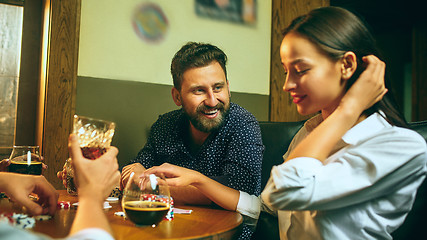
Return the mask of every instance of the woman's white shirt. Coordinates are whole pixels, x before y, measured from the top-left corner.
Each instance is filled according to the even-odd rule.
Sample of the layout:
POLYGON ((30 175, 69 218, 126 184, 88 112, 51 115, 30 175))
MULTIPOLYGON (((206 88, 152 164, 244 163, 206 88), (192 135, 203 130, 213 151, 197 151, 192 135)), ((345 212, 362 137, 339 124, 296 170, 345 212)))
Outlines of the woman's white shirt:
MULTIPOLYGON (((427 149, 425 140, 416 132, 403 128, 392 126, 376 112, 348 131, 342 138, 342 142, 338 143, 333 154, 323 162, 316 159, 304 157, 292 159, 283 164, 273 167, 270 178, 261 195, 262 201, 265 206, 274 211, 278 210, 279 223, 281 239, 391 239, 390 233, 402 224, 415 199, 416 190, 424 180, 427 169, 427 149)), ((322 121, 319 114, 305 123, 303 128, 297 133, 284 157, 285 160, 288 153, 322 121)))

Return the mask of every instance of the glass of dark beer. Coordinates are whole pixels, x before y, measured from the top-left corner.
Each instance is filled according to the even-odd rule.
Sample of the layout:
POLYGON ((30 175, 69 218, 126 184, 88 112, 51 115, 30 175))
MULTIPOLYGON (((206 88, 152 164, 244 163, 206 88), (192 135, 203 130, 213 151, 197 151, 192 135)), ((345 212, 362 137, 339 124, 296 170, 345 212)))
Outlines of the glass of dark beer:
POLYGON ((126 217, 138 226, 150 226, 155 227, 164 219, 169 210, 171 205, 171 201, 169 188, 162 174, 139 175, 132 173, 123 192, 122 203, 122 208, 126 215, 126 217))
POLYGON ((9 158, 10 164, 8 167, 8 171, 11 172, 24 174, 41 175, 42 173, 42 164, 39 152, 39 146, 14 146, 11 154, 9 158))

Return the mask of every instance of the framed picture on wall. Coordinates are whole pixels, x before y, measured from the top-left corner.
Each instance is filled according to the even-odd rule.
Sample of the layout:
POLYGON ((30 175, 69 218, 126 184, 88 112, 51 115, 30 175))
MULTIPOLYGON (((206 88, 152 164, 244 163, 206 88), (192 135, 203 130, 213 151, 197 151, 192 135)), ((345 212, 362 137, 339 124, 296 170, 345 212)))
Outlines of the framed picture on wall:
POLYGON ((153 3, 150 2, 142 4, 135 9, 132 19, 132 23, 135 33, 143 40, 148 43, 159 43, 164 40, 169 28, 168 18, 167 18, 160 5, 153 3))
POLYGON ((195 10, 197 15, 203 17, 243 24, 250 25, 254 25, 256 22, 256 0, 195 0, 195 10))

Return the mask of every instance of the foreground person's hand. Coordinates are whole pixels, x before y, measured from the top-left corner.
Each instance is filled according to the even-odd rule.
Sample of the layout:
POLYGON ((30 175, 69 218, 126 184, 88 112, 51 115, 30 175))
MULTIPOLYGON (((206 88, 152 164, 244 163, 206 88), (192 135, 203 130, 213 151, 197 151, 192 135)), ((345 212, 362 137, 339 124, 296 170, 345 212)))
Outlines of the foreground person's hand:
POLYGON ((78 191, 79 205, 70 233, 73 234, 84 229, 91 228, 97 228, 105 230, 112 236, 112 231, 103 209, 103 203, 119 180, 120 176, 120 172, 118 170, 117 156, 118 150, 114 147, 110 147, 105 154, 94 160, 88 159, 83 157, 76 135, 71 134, 69 140, 69 150, 72 160, 72 164, 74 172, 74 180, 78 191))
POLYGON ((0 190, 6 193, 11 200, 25 206, 29 214, 32 215, 48 214, 53 215, 55 212, 57 203, 58 195, 56 191, 52 185, 42 176, 19 174, 2 172, 4 173, 0 173, 0 190), (37 203, 29 198, 29 194, 36 193, 38 197, 37 203))

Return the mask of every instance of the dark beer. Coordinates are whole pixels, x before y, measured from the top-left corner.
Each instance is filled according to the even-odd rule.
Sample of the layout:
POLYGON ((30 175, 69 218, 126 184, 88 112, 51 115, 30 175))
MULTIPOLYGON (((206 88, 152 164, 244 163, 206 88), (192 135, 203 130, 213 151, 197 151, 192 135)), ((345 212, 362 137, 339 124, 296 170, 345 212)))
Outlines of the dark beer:
POLYGON ((166 215, 169 209, 169 205, 165 203, 160 202, 140 201, 131 201, 125 203, 124 208, 125 213, 128 218, 137 225, 149 225, 158 224, 166 215))
POLYGON ((28 165, 27 161, 11 160, 11 162, 8 168, 9 170, 7 171, 11 172, 24 174, 41 175, 42 173, 42 163, 33 161, 28 165))

